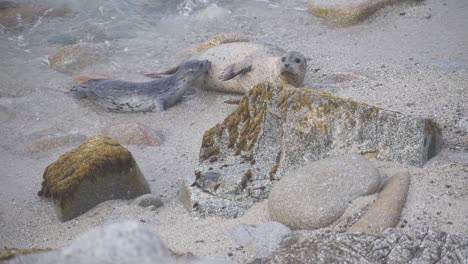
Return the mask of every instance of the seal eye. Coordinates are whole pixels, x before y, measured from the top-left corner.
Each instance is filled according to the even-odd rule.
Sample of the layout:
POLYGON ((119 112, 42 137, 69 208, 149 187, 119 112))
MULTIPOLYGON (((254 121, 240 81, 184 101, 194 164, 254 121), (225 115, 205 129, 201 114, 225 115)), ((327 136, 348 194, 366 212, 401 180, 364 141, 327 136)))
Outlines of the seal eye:
POLYGON ((286 58, 284 57, 280 60, 283 62, 285 62, 286 58))
POLYGON ((295 59, 296 64, 297 63, 301 63, 301 61, 298 57, 297 59, 295 59))

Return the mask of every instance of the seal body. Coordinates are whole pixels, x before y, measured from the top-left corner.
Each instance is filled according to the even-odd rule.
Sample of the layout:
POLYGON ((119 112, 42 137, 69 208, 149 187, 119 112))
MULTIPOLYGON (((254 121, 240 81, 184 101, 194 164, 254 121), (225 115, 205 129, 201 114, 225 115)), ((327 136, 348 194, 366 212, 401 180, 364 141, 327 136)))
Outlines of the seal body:
MULTIPOLYGON (((210 61, 212 65, 207 74, 203 78, 199 78, 196 82, 197 87, 224 92, 237 93, 244 93, 248 91, 255 85, 263 81, 282 82, 298 87, 302 86, 306 72, 307 64, 305 56, 298 52, 291 51, 287 52, 281 48, 271 45, 261 43, 247 42, 234 42, 220 44, 201 51, 193 55, 190 59, 210 61)), ((178 67, 176 67, 161 73, 166 74, 171 73, 178 67)), ((158 73, 146 75, 152 77, 160 76, 158 73)))
POLYGON ((178 102, 189 87, 193 85, 195 80, 208 72, 211 65, 209 61, 190 60, 182 65, 174 75, 160 79, 144 82, 133 82, 120 80, 104 79, 92 79, 71 89, 72 94, 79 98, 88 98, 103 107, 111 111, 128 112, 135 112, 154 111, 159 112, 164 110, 178 102))

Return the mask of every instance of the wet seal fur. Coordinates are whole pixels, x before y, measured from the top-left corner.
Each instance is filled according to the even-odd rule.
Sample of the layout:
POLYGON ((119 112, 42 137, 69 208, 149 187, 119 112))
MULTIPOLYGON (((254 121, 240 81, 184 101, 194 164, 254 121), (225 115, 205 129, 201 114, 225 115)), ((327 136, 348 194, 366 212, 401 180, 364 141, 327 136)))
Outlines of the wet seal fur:
POLYGON ((194 81, 208 72, 211 64, 208 60, 191 60, 181 65, 174 75, 156 80, 144 82, 133 82, 120 80, 104 79, 92 79, 85 82, 72 88, 71 93, 78 98, 89 98, 99 105, 111 111, 124 112, 140 112, 153 111, 160 112, 177 103, 189 87, 192 86, 194 81))
MULTIPOLYGON (((202 44, 202 48, 198 49, 191 49, 198 53, 190 57, 190 59, 203 60, 209 60, 212 64, 208 74, 196 81, 196 86, 204 89, 224 92, 245 94, 255 85, 264 81, 269 81, 279 83, 285 83, 297 87, 302 87, 307 68, 307 58, 302 54, 295 51, 286 51, 278 47, 272 45, 245 41, 244 39, 236 38, 237 39, 218 40, 212 45, 202 44)), ((178 70, 180 66, 176 66, 161 72, 145 74, 149 77, 156 78, 168 75, 173 74, 178 70)))

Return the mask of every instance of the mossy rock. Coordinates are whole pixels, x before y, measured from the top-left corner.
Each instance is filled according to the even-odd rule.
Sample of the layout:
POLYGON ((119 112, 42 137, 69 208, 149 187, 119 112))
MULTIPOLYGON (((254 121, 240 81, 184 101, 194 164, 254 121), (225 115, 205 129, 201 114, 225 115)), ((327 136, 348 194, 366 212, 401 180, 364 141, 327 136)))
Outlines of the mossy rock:
POLYGON ((254 86, 240 102, 236 110, 229 114, 223 122, 206 131, 203 137, 200 153, 200 163, 195 174, 186 176, 183 192, 184 205, 190 210, 195 210, 206 215, 214 214, 230 217, 241 214, 251 204, 267 198, 274 182, 280 180, 287 170, 314 161, 346 154, 358 154, 370 156, 380 160, 393 161, 415 166, 422 166, 439 151, 442 136, 440 127, 433 120, 405 115, 401 113, 385 110, 378 107, 306 88, 297 88, 286 85, 265 82, 254 86))
POLYGON ((119 144, 108 137, 100 136, 92 136, 78 148, 64 154, 56 161, 47 167, 43 175, 42 189, 39 191, 38 195, 46 197, 52 197, 56 206, 58 216, 62 221, 66 221, 82 214, 103 201, 114 199, 131 199, 143 194, 151 192, 147 182, 130 152, 119 144))
POLYGON ((50 251, 53 249, 47 248, 44 249, 40 248, 21 249, 13 248, 8 248, 4 247, 6 248, 0 249, 0 261, 7 260, 11 259, 18 255, 24 255, 37 253, 50 251))
POLYGON ((401 0, 330 0, 309 0, 309 8, 310 12, 319 17, 321 17, 339 26, 347 26, 357 24, 371 15, 384 6, 403 1, 401 0))

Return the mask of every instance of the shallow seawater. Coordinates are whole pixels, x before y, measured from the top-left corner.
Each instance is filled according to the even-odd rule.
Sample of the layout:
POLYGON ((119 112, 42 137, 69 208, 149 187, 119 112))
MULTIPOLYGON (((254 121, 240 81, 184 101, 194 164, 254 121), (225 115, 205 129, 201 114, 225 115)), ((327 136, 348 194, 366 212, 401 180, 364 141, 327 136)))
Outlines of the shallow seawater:
POLYGON ((116 52, 113 56, 118 57, 119 53, 131 52, 137 49, 152 48, 158 51, 163 56, 169 56, 161 52, 170 42, 173 49, 186 48, 185 44, 198 42, 216 34, 233 32, 246 34, 254 36, 262 35, 262 24, 267 22, 282 21, 283 28, 287 28, 288 18, 305 15, 306 1, 258 1, 252 0, 234 1, 194 0, 173 1, 163 0, 156 1, 144 0, 129 1, 125 0, 102 0, 94 1, 51 0, 47 1, 27 1, 35 4, 57 9, 62 8, 67 8, 72 11, 66 16, 48 19, 46 14, 51 10, 45 10, 43 14, 27 24, 21 22, 21 17, 17 18, 20 25, 12 29, 2 28, 0 37, 15 44, 18 48, 31 52, 31 48, 50 45, 65 45, 82 42, 103 42, 116 52), (23 30, 13 30, 19 27, 23 30), (130 46, 125 49, 125 44, 130 46))

